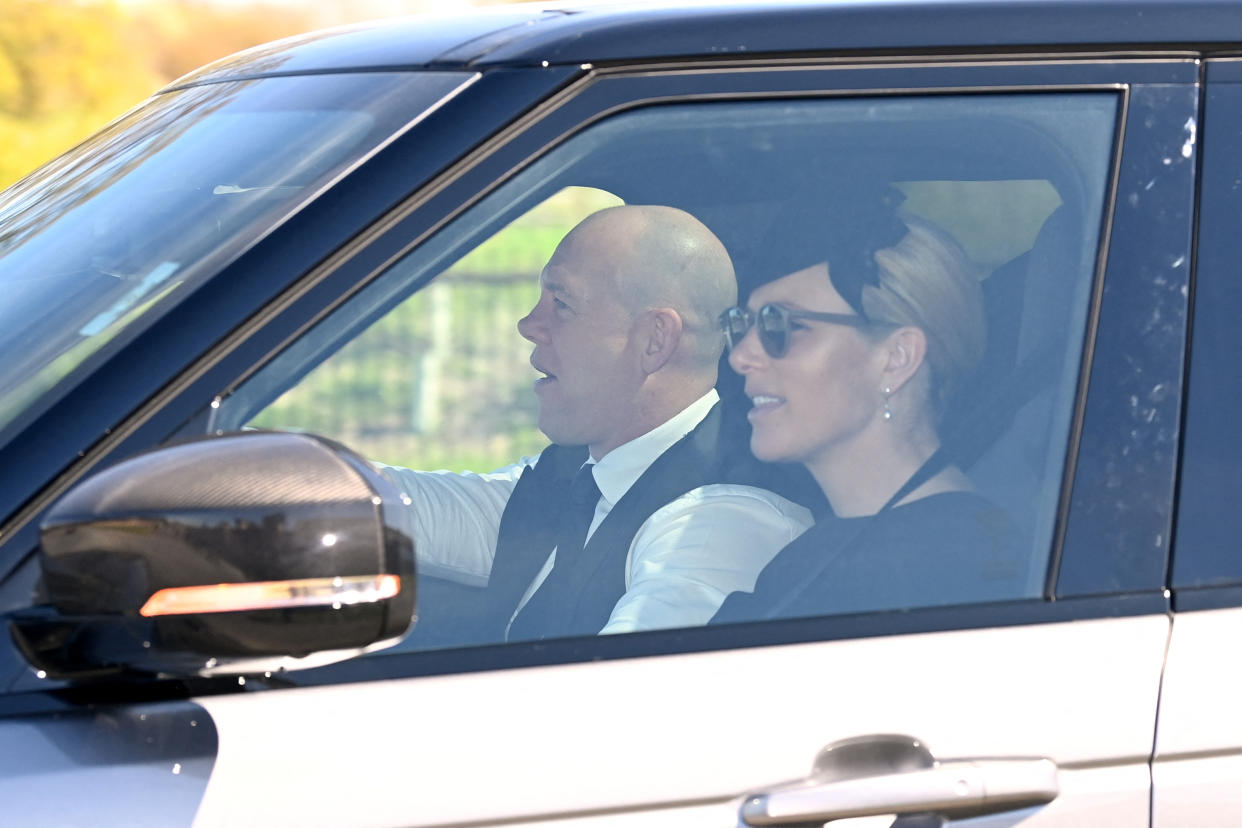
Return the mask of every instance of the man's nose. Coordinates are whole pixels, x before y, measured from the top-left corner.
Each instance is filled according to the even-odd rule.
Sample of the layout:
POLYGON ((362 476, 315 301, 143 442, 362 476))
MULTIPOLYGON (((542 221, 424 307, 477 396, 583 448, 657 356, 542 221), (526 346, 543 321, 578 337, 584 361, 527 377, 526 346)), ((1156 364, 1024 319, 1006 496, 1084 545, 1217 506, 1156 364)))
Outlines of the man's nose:
POLYGON ((737 373, 744 376, 762 365, 767 356, 759 343, 756 327, 751 327, 746 333, 730 350, 728 357, 729 366, 737 373))
POLYGON ((542 316, 541 309, 544 304, 542 297, 527 315, 518 320, 517 329, 521 336, 531 342, 540 342, 545 340, 544 326, 540 320, 542 316))

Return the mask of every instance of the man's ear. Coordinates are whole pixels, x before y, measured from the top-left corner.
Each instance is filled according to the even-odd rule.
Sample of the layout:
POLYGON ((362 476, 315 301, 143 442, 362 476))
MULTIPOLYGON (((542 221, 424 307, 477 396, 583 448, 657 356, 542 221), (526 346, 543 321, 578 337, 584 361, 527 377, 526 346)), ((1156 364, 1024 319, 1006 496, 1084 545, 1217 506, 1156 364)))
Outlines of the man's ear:
POLYGON ((885 362, 883 373, 884 386, 894 392, 901 388, 918 370, 925 360, 927 347, 926 336, 922 329, 912 326, 903 326, 888 336, 883 343, 885 362))
POLYGON ((682 318, 678 312, 670 308, 657 308, 646 312, 642 325, 641 334, 645 339, 641 356, 643 370, 648 374, 653 374, 662 369, 672 358, 679 347, 684 327, 682 318))

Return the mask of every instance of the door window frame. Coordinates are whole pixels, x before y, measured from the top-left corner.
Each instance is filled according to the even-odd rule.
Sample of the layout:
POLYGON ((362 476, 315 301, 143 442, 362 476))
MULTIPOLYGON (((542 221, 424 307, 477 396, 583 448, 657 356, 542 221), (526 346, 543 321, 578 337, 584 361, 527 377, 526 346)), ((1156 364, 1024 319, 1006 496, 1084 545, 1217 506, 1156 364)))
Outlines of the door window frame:
POLYGON ((1236 550, 1242 539, 1242 524, 1232 484, 1242 482, 1242 436, 1229 402, 1242 392, 1236 370, 1230 370, 1228 353, 1213 353, 1220 343, 1230 341, 1242 303, 1239 299, 1237 269, 1242 256, 1242 241, 1237 226, 1242 197, 1236 182, 1242 171, 1242 59, 1224 58, 1204 62, 1204 109, 1194 271, 1190 294, 1192 322, 1187 367, 1184 438, 1178 493, 1177 522, 1168 578, 1175 611, 1209 610, 1242 606, 1242 568, 1220 555, 1224 550, 1236 550))
MULTIPOLYGON (((257 368, 420 243, 547 150, 598 121, 624 110, 673 102, 815 98, 849 96, 1112 90, 1125 98, 1114 178, 1108 185, 1095 288, 1080 383, 1083 391, 1064 474, 1076 482, 1064 497, 1055 560, 1046 600, 762 622, 751 624, 374 656, 291 675, 296 685, 458 672, 946 630, 1048 623, 1073 619, 1167 612, 1163 586, 1168 530, 1163 543, 1127 544, 1122 551, 1142 570, 1127 583, 1109 583, 1112 569, 1077 565, 1080 558, 1099 554, 1098 543, 1129 538, 1121 529, 1128 509, 1157 507, 1154 523, 1170 520, 1181 388, 1181 347, 1164 356, 1144 353, 1150 373, 1166 377, 1172 389, 1153 415, 1161 429, 1173 428, 1168 454, 1136 471, 1124 444, 1088 469, 1079 460, 1079 446, 1101 443, 1130 404, 1125 384, 1107 381, 1139 333, 1128 320, 1144 307, 1144 296, 1124 297, 1170 276, 1166 267, 1147 262, 1154 239, 1168 259, 1189 258, 1195 156, 1164 165, 1161 160, 1182 146, 1181 124, 1197 118, 1197 67, 1191 58, 1127 60, 1069 60, 895 61, 880 65, 727 63, 666 67, 640 66, 597 69, 536 107, 412 196, 303 278, 190 370, 175 396, 158 410, 140 412, 139 433, 148 444, 201 430, 213 400, 230 392, 257 368), (1116 196, 1148 183, 1185 195, 1186 211, 1169 221, 1166 202, 1149 199, 1128 207, 1116 196), (1100 466, 1125 481, 1117 490, 1102 491, 1093 485, 1100 466)), ((1184 334, 1185 310, 1163 293, 1147 302, 1169 315, 1172 341, 1184 334)))
MULTIPOLYGON (((994 63, 873 67, 733 67, 691 71, 605 70, 532 127, 450 186, 481 177, 530 147, 529 159, 599 120, 632 108, 673 102, 885 95, 1117 90, 1124 98, 1115 164, 1101 230, 1095 292, 1084 350, 1077 414, 1064 475, 1075 482, 1064 489, 1058 544, 1052 555, 1100 555, 1091 545, 1101 539, 1121 543, 1108 565, 1136 562, 1130 582, 1114 583, 1111 569, 1058 562, 1051 570, 1045 600, 796 619, 563 640, 372 656, 369 660, 390 659, 403 675, 473 672, 514 667, 951 630, 1025 625, 1087 618, 1168 613, 1163 587, 1176 455, 1185 324, 1184 293, 1165 268, 1145 262, 1154 241, 1167 247, 1164 262, 1189 257, 1195 155, 1167 165, 1162 160, 1185 145, 1184 122, 1197 120, 1197 68, 1193 59, 1131 63, 1084 61, 998 65, 994 63), (1136 313, 1159 308, 1170 319, 1169 340, 1177 344, 1166 355, 1144 352, 1174 389, 1150 410, 1154 433, 1141 436, 1149 442, 1174 434, 1159 462, 1139 469, 1120 490, 1102 491, 1092 485, 1100 466, 1115 472, 1130 454, 1126 444, 1110 443, 1111 454, 1082 469, 1076 461, 1080 446, 1103 441, 1130 406, 1129 389, 1113 371, 1143 332, 1132 320, 1136 313), (1126 542, 1127 508, 1154 509, 1153 523, 1165 522, 1162 543, 1151 537, 1142 549, 1126 542), (1172 190, 1185 206, 1170 223, 1166 201, 1117 207, 1116 193, 1140 181, 1166 199, 1172 190), (1157 296, 1142 291, 1137 299, 1126 295, 1162 281, 1169 288, 1157 296), (1114 246, 1119 239, 1135 252, 1114 246)), ((411 213, 411 228, 437 229, 499 185, 500 179, 447 209, 434 225, 411 213)), ((298 677, 298 683, 344 680, 355 671, 348 662, 298 677)), ((438 205, 447 188, 423 206, 438 205)), ((411 233, 410 249, 426 235, 411 233)), ((1189 267, 1180 267, 1180 279, 1188 279, 1189 267)))

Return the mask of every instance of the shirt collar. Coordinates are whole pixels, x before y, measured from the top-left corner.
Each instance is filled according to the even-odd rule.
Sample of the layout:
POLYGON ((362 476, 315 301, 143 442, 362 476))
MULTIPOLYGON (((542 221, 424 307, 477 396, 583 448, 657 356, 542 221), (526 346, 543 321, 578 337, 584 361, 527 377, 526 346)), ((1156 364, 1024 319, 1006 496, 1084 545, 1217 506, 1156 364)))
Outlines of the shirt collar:
POLYGON ((648 432, 612 450, 601 460, 596 463, 593 474, 602 496, 610 505, 616 503, 658 457, 696 427, 706 416, 720 398, 714 388, 670 419, 648 432))

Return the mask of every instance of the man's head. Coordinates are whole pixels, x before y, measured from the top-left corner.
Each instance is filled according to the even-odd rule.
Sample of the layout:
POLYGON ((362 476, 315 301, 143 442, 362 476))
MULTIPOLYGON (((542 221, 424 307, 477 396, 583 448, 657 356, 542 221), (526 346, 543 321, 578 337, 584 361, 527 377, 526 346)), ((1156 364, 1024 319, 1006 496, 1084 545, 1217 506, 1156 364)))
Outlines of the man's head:
POLYGON ((540 405, 539 426, 550 439, 561 444, 587 444, 596 459, 666 421, 713 386, 723 342, 716 326, 717 315, 736 301, 736 283, 731 261, 722 243, 699 221, 684 211, 662 206, 622 206, 596 212, 565 236, 542 272, 539 303, 518 324, 519 332, 535 345, 530 363, 545 376, 534 384, 540 405))

